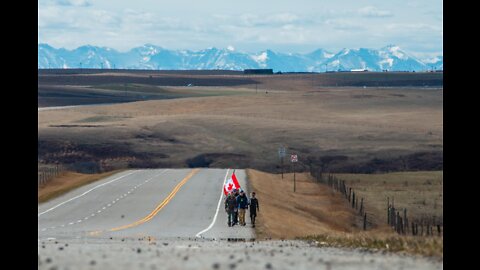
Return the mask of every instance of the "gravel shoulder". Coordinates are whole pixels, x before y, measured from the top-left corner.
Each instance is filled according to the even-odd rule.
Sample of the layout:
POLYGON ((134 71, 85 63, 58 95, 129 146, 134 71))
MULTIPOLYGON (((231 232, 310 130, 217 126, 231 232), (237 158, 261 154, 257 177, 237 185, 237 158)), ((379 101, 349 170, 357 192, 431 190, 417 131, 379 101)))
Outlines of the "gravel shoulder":
POLYGON ((326 248, 315 247, 312 243, 296 240, 285 240, 245 242, 211 241, 196 238, 186 239, 112 238, 114 239, 81 239, 66 241, 54 239, 39 241, 39 248, 38 269, 233 269, 237 268, 262 269, 426 269, 443 269, 443 262, 427 258, 352 249, 326 248))

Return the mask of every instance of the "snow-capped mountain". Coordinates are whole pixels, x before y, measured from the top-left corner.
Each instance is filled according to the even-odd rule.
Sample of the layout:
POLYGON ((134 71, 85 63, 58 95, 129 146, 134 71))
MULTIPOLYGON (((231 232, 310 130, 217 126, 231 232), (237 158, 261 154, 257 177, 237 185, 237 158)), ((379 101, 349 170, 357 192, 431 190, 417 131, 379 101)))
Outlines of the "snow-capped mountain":
POLYGON ((384 70, 395 71, 418 71, 427 69, 427 65, 414 57, 401 50, 398 46, 390 45, 379 50, 367 49, 363 48, 357 49, 343 49, 325 62, 322 65, 326 65, 329 70, 341 70, 364 69, 374 71, 380 71, 384 70))
POLYGON ((424 64, 425 62, 429 68, 430 69, 443 70, 443 56, 439 56, 432 58, 423 60, 424 64))
POLYGON ((73 50, 56 49, 46 44, 38 44, 38 68, 95 68, 146 69, 170 70, 213 69, 238 70, 253 68, 270 68, 277 72, 314 72, 335 71, 347 71, 357 69, 366 69, 372 71, 381 71, 385 70, 394 71, 418 71, 430 69, 433 64, 437 70, 443 69, 443 55, 427 61, 422 61, 405 52, 395 45, 390 45, 378 50, 362 48, 356 49, 343 49, 335 54, 323 49, 319 49, 307 54, 289 53, 283 53, 267 50, 256 53, 239 52, 230 46, 226 49, 208 48, 200 51, 180 50, 168 50, 155 45, 149 44, 134 48, 126 52, 120 52, 110 48, 87 45, 79 47, 73 50))

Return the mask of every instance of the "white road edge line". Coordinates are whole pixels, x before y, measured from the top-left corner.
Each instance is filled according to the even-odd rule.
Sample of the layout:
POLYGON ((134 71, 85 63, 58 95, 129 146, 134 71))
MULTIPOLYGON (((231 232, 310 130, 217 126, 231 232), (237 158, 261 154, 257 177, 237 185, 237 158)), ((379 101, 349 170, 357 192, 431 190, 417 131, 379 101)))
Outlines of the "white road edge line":
POLYGON ((211 224, 205 229, 196 234, 196 237, 200 238, 202 234, 206 232, 212 228, 216 221, 216 220, 220 206, 224 193, 223 190, 223 186, 224 186, 228 176, 229 172, 230 169, 227 169, 227 174, 226 172, 225 178, 223 182, 222 189, 215 214, 211 224))
POLYGON ((128 174, 121 176, 110 181, 96 186, 89 190, 79 195, 72 198, 57 205, 45 211, 38 214, 38 217, 50 211, 55 209, 60 206, 71 201, 81 197, 94 190, 95 189, 113 182, 130 175, 136 172, 138 172, 138 170, 136 170, 128 174))

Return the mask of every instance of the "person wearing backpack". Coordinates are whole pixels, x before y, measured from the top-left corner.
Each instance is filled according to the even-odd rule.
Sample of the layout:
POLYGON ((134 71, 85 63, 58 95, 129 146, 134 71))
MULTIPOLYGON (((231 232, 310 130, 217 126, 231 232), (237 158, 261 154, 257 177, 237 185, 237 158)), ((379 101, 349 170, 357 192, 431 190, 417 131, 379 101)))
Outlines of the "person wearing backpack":
POLYGON ((237 202, 233 193, 231 191, 226 198, 225 203, 225 211, 227 212, 228 218, 228 226, 231 227, 235 225, 234 217, 235 211, 237 207, 237 202))
POLYGON ((247 225, 246 224, 245 219, 245 213, 247 208, 248 210, 248 199, 243 190, 240 190, 240 194, 237 198, 238 211, 239 219, 239 224, 243 226, 247 225))
MULTIPOLYGON (((238 204, 236 208, 235 206, 234 214, 233 218, 234 217, 233 221, 234 225, 238 224, 238 204)), ((240 195, 239 193, 239 189, 234 189, 233 191, 233 195, 235 199, 236 201, 239 195, 240 195)))

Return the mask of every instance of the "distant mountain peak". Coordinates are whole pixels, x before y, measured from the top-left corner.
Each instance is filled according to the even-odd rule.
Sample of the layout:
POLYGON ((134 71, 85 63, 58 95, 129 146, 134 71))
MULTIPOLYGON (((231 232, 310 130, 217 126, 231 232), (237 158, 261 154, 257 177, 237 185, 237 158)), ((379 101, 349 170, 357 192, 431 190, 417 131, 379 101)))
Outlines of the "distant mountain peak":
POLYGON ((199 51, 181 50, 170 50, 148 43, 132 49, 126 52, 120 52, 110 48, 90 45, 84 45, 72 50, 56 49, 45 43, 38 43, 38 68, 108 68, 112 67, 130 69, 214 69, 241 70, 249 68, 271 68, 277 71, 288 72, 323 72, 329 70, 352 70, 367 69, 372 71, 393 70, 405 71, 410 70, 427 70, 431 62, 438 69, 443 69, 443 56, 433 59, 429 63, 421 61, 405 52, 398 46, 391 44, 378 50, 365 48, 344 48, 335 54, 320 48, 306 54, 294 53, 281 53, 268 49, 255 53, 248 53, 237 51, 232 45, 219 49, 213 46, 199 51))

